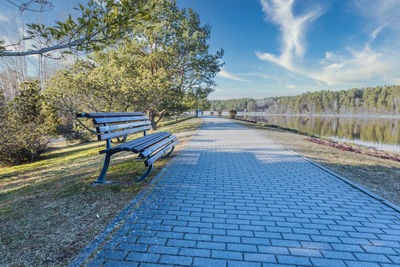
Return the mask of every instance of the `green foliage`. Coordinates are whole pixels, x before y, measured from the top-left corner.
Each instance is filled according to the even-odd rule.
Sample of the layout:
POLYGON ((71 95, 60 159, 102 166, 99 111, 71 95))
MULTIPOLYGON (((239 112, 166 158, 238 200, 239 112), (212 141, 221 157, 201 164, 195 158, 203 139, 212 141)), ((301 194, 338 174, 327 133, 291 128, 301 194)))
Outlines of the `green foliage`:
POLYGON ((35 160, 44 152, 48 144, 50 135, 54 129, 54 124, 47 118, 45 105, 40 91, 41 89, 38 81, 25 82, 20 85, 19 91, 19 95, 10 102, 2 106, 2 111, 0 119, 0 144, 0 162, 4 164, 18 164, 35 160))
POLYGON ((243 111, 257 111, 257 106, 256 101, 255 99, 247 98, 242 98, 238 99, 218 100, 210 100, 211 104, 211 110, 213 111, 217 111, 221 110, 226 111, 232 110, 243 111))
POLYGON ((240 111, 264 111, 272 113, 307 113, 330 114, 362 114, 366 113, 389 114, 396 114, 400 113, 400 86, 380 86, 361 89, 353 89, 337 91, 325 90, 327 91, 309 92, 295 96, 288 96, 268 98, 257 100, 247 98, 223 100, 211 100, 211 110, 222 110, 226 111, 233 109, 240 111))
POLYGON ((235 110, 230 110, 229 112, 231 120, 232 119, 234 119, 237 113, 237 111, 235 110))
POLYGON ((90 57, 91 62, 79 61, 70 69, 60 71, 50 79, 46 93, 59 109, 60 114, 70 132, 82 132, 80 126, 74 123, 73 116, 78 112, 139 111, 150 113, 154 130, 163 116, 171 116, 194 108, 203 103, 215 84, 214 78, 221 65, 220 60, 224 52, 218 51, 215 55, 209 54, 209 47, 206 42, 210 35, 210 30, 208 26, 201 26, 198 15, 191 10, 178 9, 174 1, 166 0, 151 0, 143 7, 149 11, 149 16, 138 23, 132 29, 135 34, 130 38, 106 50, 93 53, 90 57))

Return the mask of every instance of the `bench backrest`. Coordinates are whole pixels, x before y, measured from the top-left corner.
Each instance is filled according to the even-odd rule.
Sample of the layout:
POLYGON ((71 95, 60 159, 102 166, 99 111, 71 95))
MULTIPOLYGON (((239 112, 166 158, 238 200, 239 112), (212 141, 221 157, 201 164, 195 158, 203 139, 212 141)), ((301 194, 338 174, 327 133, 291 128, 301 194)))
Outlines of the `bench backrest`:
POLYGON ((136 132, 143 131, 146 136, 146 130, 151 129, 151 123, 149 117, 142 113, 133 112, 135 113, 80 113, 75 115, 78 117, 82 117, 91 118, 95 124, 98 140, 109 140, 109 139, 127 135, 128 134, 136 132))

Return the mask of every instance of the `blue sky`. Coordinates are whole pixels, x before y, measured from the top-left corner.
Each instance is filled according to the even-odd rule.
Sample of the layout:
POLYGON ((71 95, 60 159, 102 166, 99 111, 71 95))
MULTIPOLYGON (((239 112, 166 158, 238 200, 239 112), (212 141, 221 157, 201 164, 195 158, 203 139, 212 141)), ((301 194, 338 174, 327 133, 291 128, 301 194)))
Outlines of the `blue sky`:
MULTIPOLYGON (((202 23, 209 23, 212 27, 210 43, 212 52, 222 47, 225 52, 224 60, 225 66, 216 78, 217 84, 215 92, 210 95, 211 99, 250 97, 258 98, 271 96, 294 95, 309 91, 328 89, 335 90, 389 84, 400 84, 400 0, 217 0, 177 0, 179 7, 193 7, 200 15, 202 23)), ((25 13, 20 15, 15 8, 4 2, 0 14, 0 30, 22 22, 40 21, 44 23, 51 23, 58 19, 63 19, 77 3, 86 1, 72 0, 70 1, 55 1, 55 8, 50 12, 42 14, 25 13)))
POLYGON ((222 47, 225 51, 223 71, 218 74, 216 91, 209 98, 261 97, 299 94, 303 92, 327 89, 333 90, 389 84, 400 84, 400 0, 333 0, 329 1, 303 0, 213 0, 178 0, 178 4, 183 7, 192 7, 199 13, 203 23, 209 23, 212 27, 212 36, 210 42, 212 51, 222 47))

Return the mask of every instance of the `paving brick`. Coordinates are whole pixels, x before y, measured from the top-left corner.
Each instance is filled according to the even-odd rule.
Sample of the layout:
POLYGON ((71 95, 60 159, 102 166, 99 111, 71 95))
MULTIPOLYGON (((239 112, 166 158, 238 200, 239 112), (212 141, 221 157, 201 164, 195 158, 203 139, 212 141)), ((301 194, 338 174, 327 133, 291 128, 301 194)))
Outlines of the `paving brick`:
POLYGON ((369 253, 354 253, 355 256, 360 260, 365 261, 380 262, 389 263, 391 262, 385 255, 369 253))
POLYGON ((301 247, 300 242, 292 240, 284 240, 274 239, 270 239, 271 243, 273 246, 290 247, 301 247))
POLYGON ((350 252, 336 251, 322 251, 322 254, 327 258, 339 259, 348 260, 356 260, 355 256, 350 252))
POLYGON ((224 250, 226 247, 225 243, 211 242, 198 242, 197 244, 197 248, 215 249, 217 249, 224 250))
POLYGON ((211 241, 211 235, 201 234, 185 234, 184 239, 191 240, 196 240, 207 241, 211 241))
POLYGON ((167 254, 171 254, 174 255, 178 254, 179 249, 178 247, 162 246, 153 245, 149 247, 148 252, 151 253, 167 254))
POLYGON ((140 262, 144 262, 157 263, 160 257, 160 255, 159 254, 147 253, 146 253, 133 252, 129 253, 126 259, 126 260, 131 261, 140 262))
POLYGON ((196 243, 196 241, 187 240, 173 239, 169 239, 167 244, 170 246, 187 247, 195 247, 196 243))
POLYGON ((314 249, 296 248, 289 248, 289 252, 290 251, 292 255, 300 256, 315 257, 320 257, 322 256, 320 252, 319 251, 314 249))
POLYGON ((145 252, 147 250, 148 246, 148 245, 141 244, 127 243, 123 242, 118 245, 117 250, 133 251, 138 252, 145 252))
POLYGON ((157 235, 157 237, 168 238, 172 238, 179 239, 183 238, 184 234, 185 233, 171 232, 158 232, 157 235))
POLYGON ((141 237, 138 239, 138 243, 149 244, 159 245, 163 245, 165 244, 167 240, 166 238, 150 237, 141 237))
POLYGON ((252 231, 238 230, 227 230, 227 234, 229 235, 236 236, 245 236, 250 237, 254 236, 254 233, 252 231))
POLYGON ((350 267, 380 267, 381 265, 377 263, 361 261, 345 261, 346 265, 350 267))
POLYGON ((242 254, 241 252, 227 251, 217 250, 213 250, 211 253, 211 257, 214 258, 225 259, 238 260, 242 260, 242 254))
POLYGON ((309 235, 301 234, 296 234, 282 233, 283 238, 286 239, 292 240, 307 241, 311 241, 311 239, 309 235))
POLYGON ((330 259, 316 258, 311 258, 311 262, 316 266, 326 266, 326 267, 330 266, 335 267, 346 266, 346 264, 341 260, 330 259))
POLYGON ((239 244, 227 244, 227 249, 230 250, 234 251, 249 252, 257 252, 257 246, 253 245, 239 244))
POLYGON ((277 256, 276 256, 279 263, 285 264, 302 265, 311 265, 311 263, 308 257, 289 256, 287 256, 279 255, 277 256))
POLYGON ((213 266, 226 266, 227 262, 226 260, 217 259, 203 258, 194 258, 193 266, 202 266, 206 267, 213 266))
POLYGON ((186 248, 182 248, 179 253, 181 255, 188 256, 205 257, 210 257, 211 251, 208 249, 204 249, 186 248))
POLYGON ((269 246, 258 246, 259 252, 263 253, 276 254, 274 255, 280 254, 285 255, 289 254, 289 252, 288 248, 283 247, 269 246))
POLYGON ((244 259, 247 261, 263 262, 263 263, 267 262, 271 262, 273 263, 277 262, 275 256, 271 254, 255 253, 244 253, 244 259))
POLYGON ((228 261, 228 267, 261 267, 261 264, 256 262, 240 261, 230 261, 232 260, 228 261))
POLYGON ((162 255, 159 261, 161 263, 176 265, 184 265, 188 266, 192 264, 193 257, 181 256, 163 255, 162 255))
POLYGON ((315 242, 301 241, 301 246, 304 248, 314 249, 318 249, 320 250, 324 249, 328 250, 333 248, 332 247, 331 244, 322 242, 315 242))

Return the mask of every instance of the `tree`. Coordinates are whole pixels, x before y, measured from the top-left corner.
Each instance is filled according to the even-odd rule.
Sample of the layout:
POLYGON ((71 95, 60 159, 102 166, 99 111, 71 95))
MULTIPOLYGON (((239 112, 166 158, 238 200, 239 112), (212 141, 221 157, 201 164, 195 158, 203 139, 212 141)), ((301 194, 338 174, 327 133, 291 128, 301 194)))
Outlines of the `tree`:
POLYGON ((79 61, 72 69, 60 71, 50 80, 46 91, 60 109, 60 114, 66 119, 69 130, 74 128, 72 118, 76 112, 139 111, 147 112, 151 118, 153 129, 156 129, 158 123, 163 117, 172 115, 195 108, 197 102, 205 100, 215 84, 214 78, 221 65, 222 50, 213 55, 209 53, 209 48, 207 41, 210 35, 210 26, 201 26, 198 15, 190 9, 178 9, 174 1, 166 0, 151 0, 145 6, 150 15, 142 20, 132 29, 135 35, 103 51, 96 51, 89 57, 91 61, 79 61))
MULTIPOLYGON (((5 41, 0 39, 0 57, 15 56, 23 56, 36 54, 45 55, 53 51, 68 49, 75 51, 79 51, 88 52, 101 49, 122 39, 132 34, 132 27, 138 19, 146 16, 146 10, 142 9, 142 3, 147 1, 141 0, 89 0, 85 6, 79 5, 75 10, 81 13, 76 17, 72 17, 71 13, 65 21, 57 21, 54 26, 48 26, 41 24, 27 24, 27 39, 35 40, 41 46, 35 46, 32 50, 18 51, 8 51, 5 41)), ((33 2, 45 4, 52 2, 40 0, 34 0, 33 2)), ((24 9, 24 3, 19 7, 24 9)))
POLYGON ((112 48, 105 52, 96 52, 96 58, 102 58, 108 62, 112 61, 110 55, 117 58, 124 70, 125 83, 135 92, 136 99, 142 106, 142 110, 148 112, 152 122, 152 126, 155 130, 158 122, 164 117, 195 108, 199 100, 206 99, 215 84, 214 78, 222 66, 221 59, 223 54, 223 50, 217 51, 214 55, 209 53, 209 46, 207 42, 210 36, 210 25, 201 26, 199 16, 191 9, 179 9, 174 1, 166 0, 151 0, 145 5, 145 9, 149 10, 150 16, 138 23, 133 30, 136 34, 132 39, 124 41, 118 48, 112 48))

